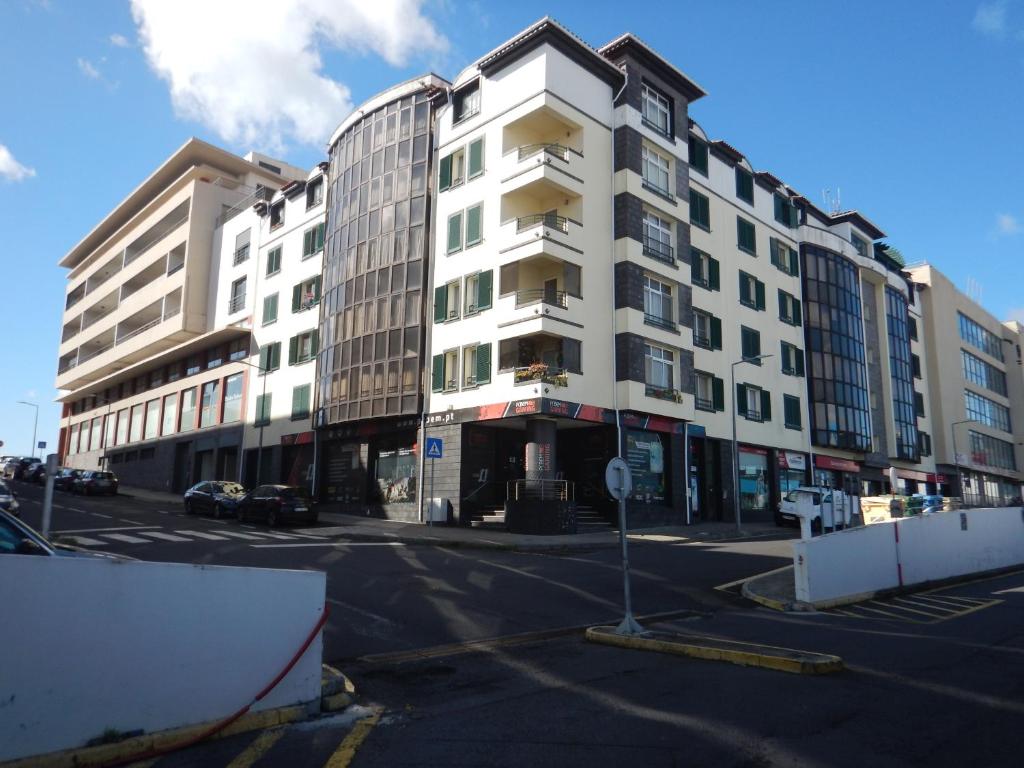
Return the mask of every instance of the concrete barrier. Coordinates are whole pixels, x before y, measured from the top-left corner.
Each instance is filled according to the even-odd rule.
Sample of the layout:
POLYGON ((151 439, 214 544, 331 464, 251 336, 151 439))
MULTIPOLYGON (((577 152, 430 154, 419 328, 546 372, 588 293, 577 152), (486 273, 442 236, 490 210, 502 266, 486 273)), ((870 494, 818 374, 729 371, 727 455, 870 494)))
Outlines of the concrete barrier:
MULTIPOLYGON (((0 559, 0 651, 0 761, 82 746, 92 739, 141 730, 147 733, 220 719, 244 706, 283 669, 315 626, 324 609, 326 578, 325 573, 76 558, 11 555, 0 559)), ((278 687, 254 707, 252 711, 320 701, 322 642, 319 636, 278 687)))
POLYGON ((797 600, 819 606, 853 601, 880 591, 937 581, 1024 564, 1024 508, 1011 507, 954 511, 912 517, 838 532, 794 543, 795 593, 797 600))

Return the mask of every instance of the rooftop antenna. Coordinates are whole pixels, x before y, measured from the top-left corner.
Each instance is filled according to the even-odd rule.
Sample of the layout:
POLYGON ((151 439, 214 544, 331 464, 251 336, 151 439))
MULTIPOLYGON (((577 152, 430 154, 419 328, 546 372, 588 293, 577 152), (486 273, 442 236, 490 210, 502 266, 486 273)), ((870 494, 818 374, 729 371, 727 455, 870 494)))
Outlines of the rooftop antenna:
POLYGON ((825 211, 832 215, 836 214, 841 211, 840 200, 840 190, 837 186, 835 196, 832 195, 832 190, 828 188, 822 190, 822 194, 825 211))

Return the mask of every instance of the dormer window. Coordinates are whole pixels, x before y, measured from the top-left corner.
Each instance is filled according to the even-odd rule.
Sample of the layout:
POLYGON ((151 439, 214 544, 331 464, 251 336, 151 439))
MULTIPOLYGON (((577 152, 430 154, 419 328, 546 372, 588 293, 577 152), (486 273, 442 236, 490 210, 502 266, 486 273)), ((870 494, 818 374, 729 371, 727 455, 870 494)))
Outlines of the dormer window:
POLYGON ((457 123, 478 114, 480 110, 480 84, 478 79, 472 83, 456 91, 453 96, 453 123, 457 123))
POLYGON ((284 199, 270 206, 270 227, 272 231, 284 224, 285 210, 284 199))

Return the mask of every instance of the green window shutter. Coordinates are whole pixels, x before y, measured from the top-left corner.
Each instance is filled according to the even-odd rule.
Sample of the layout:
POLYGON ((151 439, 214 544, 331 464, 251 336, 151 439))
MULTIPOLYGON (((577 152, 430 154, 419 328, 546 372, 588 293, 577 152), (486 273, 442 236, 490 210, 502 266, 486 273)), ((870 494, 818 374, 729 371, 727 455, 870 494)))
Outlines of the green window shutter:
POLYGON ((294 313, 299 311, 301 306, 301 284, 297 284, 293 286, 292 305, 292 312, 294 313))
POLYGON ((712 349, 721 350, 723 341, 722 338, 722 326, 721 319, 713 316, 710 319, 710 340, 712 349))
POLYGON ((466 245, 468 246, 480 242, 482 238, 481 224, 482 205, 476 205, 466 210, 466 245))
POLYGON ((801 350, 794 347, 793 351, 796 375, 803 377, 805 374, 804 358, 801 350))
POLYGON ((781 289, 778 289, 778 300, 779 316, 780 320, 785 320, 786 314, 786 292, 781 289))
POLYGON ((481 384, 490 382, 491 378, 491 343, 483 344, 477 346, 476 369, 476 383, 481 384))
POLYGON ((272 369, 276 369, 280 367, 280 360, 281 342, 275 342, 272 347, 270 364, 272 369))
POLYGON ((431 383, 433 392, 438 392, 443 390, 444 368, 444 355, 434 355, 432 359, 432 378, 431 383))
POLYGON ((268 370, 269 366, 270 348, 271 347, 265 346, 260 349, 259 358, 259 365, 261 369, 261 372, 268 370))
POLYGON ((755 305, 758 310, 766 310, 765 288, 765 284, 759 280, 755 280, 755 305))
POLYGON ((761 412, 762 420, 766 422, 771 420, 771 405, 770 392, 766 390, 762 390, 760 394, 761 398, 761 412))
POLYGON ((448 227, 447 250, 448 254, 462 249, 462 213, 460 212, 449 216, 448 227))
POLYGON ((713 290, 720 290, 720 266, 718 261, 714 259, 709 259, 709 273, 708 277, 709 287, 713 290))
POLYGON ((716 411, 724 411, 724 380, 713 376, 712 381, 712 392, 713 406, 716 411))
POLYGON ((736 411, 738 415, 746 415, 746 385, 742 384, 736 384, 736 411))
POLYGON ((317 225, 315 232, 315 252, 319 252, 323 250, 324 246, 325 226, 324 222, 317 225))
POLYGON ((288 365, 294 365, 297 359, 298 341, 298 336, 293 336, 289 341, 288 365))
POLYGON ((479 274, 477 287, 478 293, 476 305, 478 311, 492 307, 492 294, 493 270, 487 270, 479 274))
POLYGON ((793 275, 799 275, 799 256, 797 251, 789 248, 789 272, 793 275))
POLYGON ((704 275, 702 269, 702 260, 698 257, 696 249, 691 249, 691 282, 698 283, 704 283, 708 278, 708 276, 704 275))
POLYGON ((434 299, 434 323, 444 322, 447 318, 447 286, 440 286, 435 288, 434 299))
POLYGON ((802 315, 801 304, 800 300, 794 298, 792 308, 793 306, 793 321, 794 325, 802 325, 802 315))
POLYGON ((304 232, 303 238, 303 258, 305 258, 312 254, 313 250, 314 230, 311 229, 304 232))
POLYGON ((439 169, 439 191, 444 191, 450 188, 451 184, 452 166, 452 155, 448 155, 440 160, 439 169))
POLYGON ((788 350, 790 345, 789 345, 784 341, 780 341, 780 360, 781 368, 784 374, 792 367, 788 350))
POLYGON ((310 350, 311 358, 317 356, 319 349, 319 333, 318 329, 314 329, 311 334, 311 339, 310 350))
POLYGON ((472 178, 483 173, 483 137, 474 141, 469 144, 468 177, 472 178))
POLYGON ((317 275, 314 280, 313 285, 313 290, 314 302, 319 302, 321 298, 322 275, 317 275))

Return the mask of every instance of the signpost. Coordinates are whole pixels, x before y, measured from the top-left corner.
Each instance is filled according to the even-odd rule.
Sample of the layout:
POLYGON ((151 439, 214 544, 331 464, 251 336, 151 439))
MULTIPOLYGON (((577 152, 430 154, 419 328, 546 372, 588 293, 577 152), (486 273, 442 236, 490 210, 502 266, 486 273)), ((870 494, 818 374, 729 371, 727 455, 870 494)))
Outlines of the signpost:
POLYGON ((626 516, 626 500, 632 490, 632 475, 626 462, 620 456, 610 460, 606 468, 605 479, 609 493, 618 501, 620 538, 622 554, 624 589, 625 615, 622 621, 615 630, 616 634, 627 635, 645 634, 645 630, 637 623, 632 614, 627 543, 626 516))
POLYGON ((46 478, 42 514, 41 531, 44 537, 49 537, 52 517, 52 506, 55 476, 58 465, 58 458, 57 454, 49 454, 46 458, 46 478))
POLYGON ((426 457, 431 460, 430 486, 428 526, 432 526, 434 511, 434 478, 435 460, 443 457, 443 440, 440 438, 431 438, 427 437, 425 442, 426 444, 426 457))

